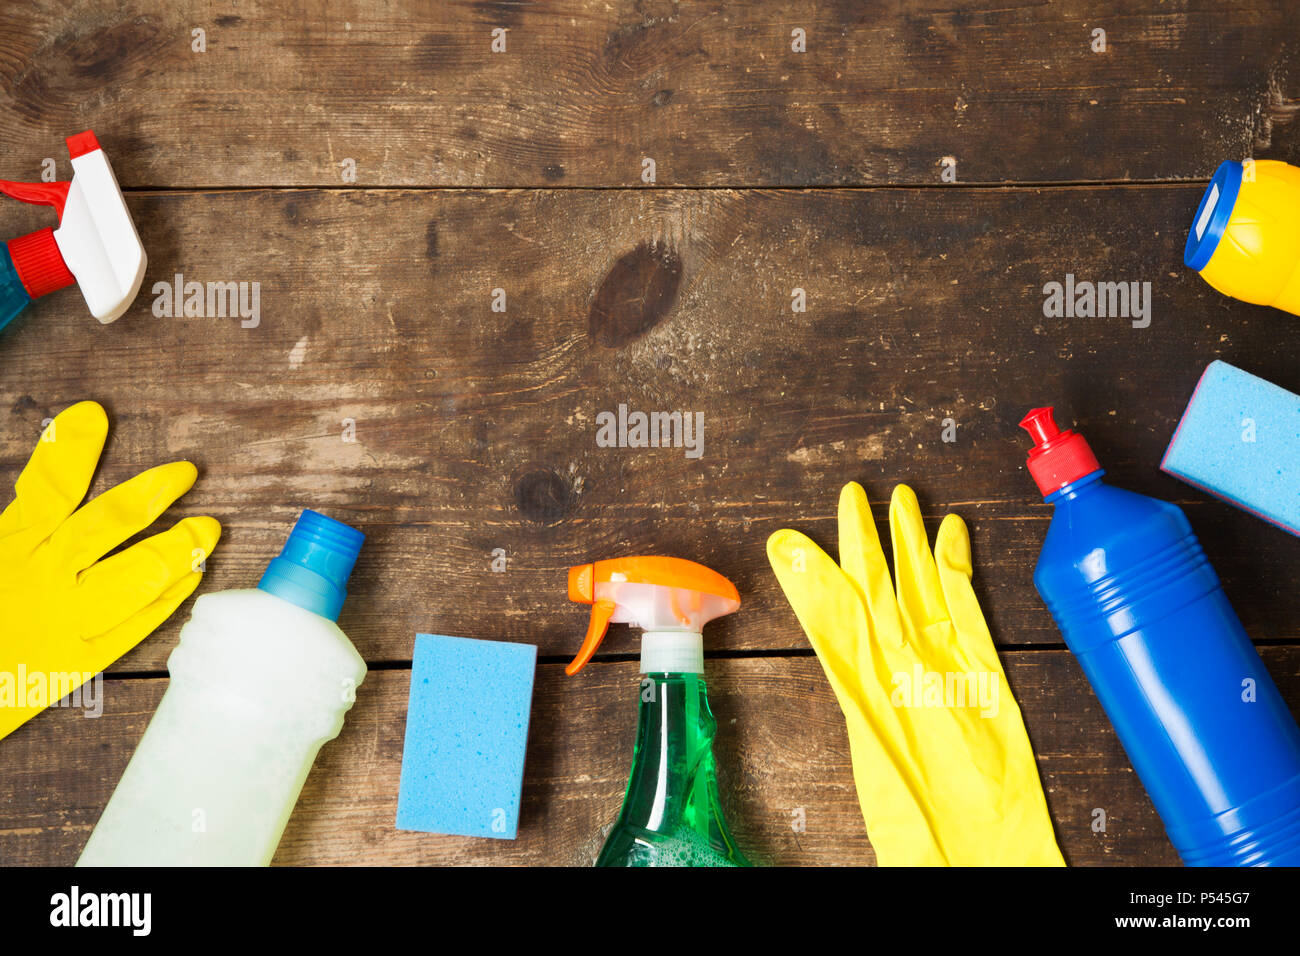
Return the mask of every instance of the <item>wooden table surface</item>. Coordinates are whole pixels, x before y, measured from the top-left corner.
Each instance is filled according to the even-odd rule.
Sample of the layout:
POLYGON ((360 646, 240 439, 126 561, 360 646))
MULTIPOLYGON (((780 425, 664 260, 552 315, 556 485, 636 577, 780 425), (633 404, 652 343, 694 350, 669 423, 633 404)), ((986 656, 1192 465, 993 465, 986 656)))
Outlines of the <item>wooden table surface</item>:
MULTIPOLYGON (((1222 297, 1181 264, 1182 245, 1203 186, 1222 159, 1300 157, 1300 8, 1290 0, 1207 3, 1062 0, 970 10, 961 1, 804 3, 540 2, 35 0, 0 11, 0 176, 37 180, 47 156, 69 178, 63 136, 93 127, 112 161, 150 258, 141 296, 117 323, 99 327, 72 289, 40 301, 0 337, 0 480, 12 483, 48 417, 82 398, 103 402, 113 425, 93 494, 165 459, 190 458, 201 470, 195 489, 164 518, 211 513, 225 528, 202 590, 251 587, 302 507, 321 509, 367 533, 340 623, 372 667, 340 737, 323 748, 275 859, 281 863, 589 863, 622 798, 636 719, 636 642, 621 628, 578 678, 562 674, 585 629, 583 609, 566 601, 564 568, 588 559, 647 552, 695 558, 735 580, 743 609, 707 628, 708 672, 729 821, 753 859, 772 864, 872 863, 855 795, 842 720, 830 690, 765 560, 764 539, 780 526, 801 527, 833 550, 835 497, 844 481, 862 481, 880 519, 894 483, 914 485, 931 529, 952 509, 971 525, 978 592, 1027 723, 1061 846, 1072 865, 1178 862, 1108 723, 1030 583, 1049 513, 1025 472, 1021 414, 1047 403, 1081 426, 1115 483, 1183 505, 1288 701, 1300 705, 1299 541, 1158 472, 1160 456, 1204 366, 1218 356, 1299 391, 1300 319, 1222 297), (413 638, 418 631, 535 643, 540 647, 519 839, 492 841, 396 832, 394 822, 413 638), (704 451, 597 447, 596 415, 619 408, 703 413, 704 451), (1150 282, 1150 320, 1045 317, 1044 284, 1077 280, 1150 282), (160 316, 154 284, 185 281, 259 283, 259 319, 160 316)), ((52 708, 0 743, 0 864, 72 864, 167 686, 165 663, 190 603, 107 673, 103 717, 52 708)), ((5 204, 5 236, 49 224, 48 211, 5 204)))

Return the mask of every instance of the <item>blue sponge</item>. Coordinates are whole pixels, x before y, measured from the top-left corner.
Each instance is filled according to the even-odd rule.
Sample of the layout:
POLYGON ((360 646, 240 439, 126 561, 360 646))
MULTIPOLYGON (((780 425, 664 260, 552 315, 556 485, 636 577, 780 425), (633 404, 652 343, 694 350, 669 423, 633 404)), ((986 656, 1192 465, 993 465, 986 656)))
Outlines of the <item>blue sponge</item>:
POLYGON ((534 645, 422 635, 416 637, 396 821, 397 829, 514 840, 516 836, 537 649, 534 645))
POLYGON ((1220 360, 1207 366, 1166 452, 1161 469, 1300 536, 1300 397, 1220 360))

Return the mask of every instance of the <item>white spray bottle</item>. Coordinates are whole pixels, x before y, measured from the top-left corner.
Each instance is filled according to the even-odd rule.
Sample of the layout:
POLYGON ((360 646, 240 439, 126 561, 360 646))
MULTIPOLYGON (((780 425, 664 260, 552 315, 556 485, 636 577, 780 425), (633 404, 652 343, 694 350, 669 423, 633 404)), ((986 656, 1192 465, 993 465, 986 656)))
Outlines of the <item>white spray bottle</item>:
POLYGON ((74 174, 71 182, 26 183, 0 180, 0 193, 27 203, 53 206, 59 216, 59 227, 47 227, 0 244, 0 330, 35 299, 77 282, 91 313, 103 324, 111 323, 125 312, 138 292, 146 270, 147 258, 111 167, 92 130, 66 138, 74 174))

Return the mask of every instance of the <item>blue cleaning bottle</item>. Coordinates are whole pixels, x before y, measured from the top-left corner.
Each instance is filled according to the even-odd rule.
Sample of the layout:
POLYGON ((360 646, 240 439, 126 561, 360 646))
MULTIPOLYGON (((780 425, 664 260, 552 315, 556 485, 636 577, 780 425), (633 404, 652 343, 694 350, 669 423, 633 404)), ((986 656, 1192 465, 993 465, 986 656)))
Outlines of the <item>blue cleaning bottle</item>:
POLYGON ((1175 505, 1112 487, 1083 437, 1072 430, 1059 431, 1049 407, 1031 410, 1021 424, 1035 440, 1027 465, 1039 488, 1055 509, 1034 575, 1035 585, 1081 666, 1162 819, 1168 835, 1185 864, 1209 866, 1300 865, 1300 731, 1238 619, 1182 510, 1175 505))
POLYGON ((31 296, 27 291, 13 262, 12 255, 5 244, 0 244, 0 329, 2 329, 31 303, 31 296))

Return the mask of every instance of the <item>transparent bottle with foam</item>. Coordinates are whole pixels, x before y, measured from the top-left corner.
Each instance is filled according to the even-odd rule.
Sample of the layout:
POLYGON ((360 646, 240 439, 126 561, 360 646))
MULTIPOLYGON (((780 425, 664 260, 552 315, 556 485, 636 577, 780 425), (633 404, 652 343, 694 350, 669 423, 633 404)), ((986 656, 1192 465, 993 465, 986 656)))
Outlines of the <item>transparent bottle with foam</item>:
POLYGON ((591 621, 581 651, 565 671, 572 676, 582 669, 598 648, 610 623, 626 623, 642 629, 640 702, 631 773, 621 811, 597 859, 596 866, 749 866, 727 827, 721 805, 713 749, 716 726, 709 704, 703 670, 703 626, 710 620, 736 610, 741 602, 732 582, 702 565, 676 558, 643 556, 601 561, 569 569, 570 600, 592 605, 591 621))
POLYGON ((303 511, 280 555, 269 564, 257 588, 200 595, 168 661, 171 682, 78 862, 79 866, 256 866, 269 864, 321 745, 337 736, 366 671, 365 663, 336 622, 346 594, 345 586, 364 538, 359 531, 312 511, 303 511))

